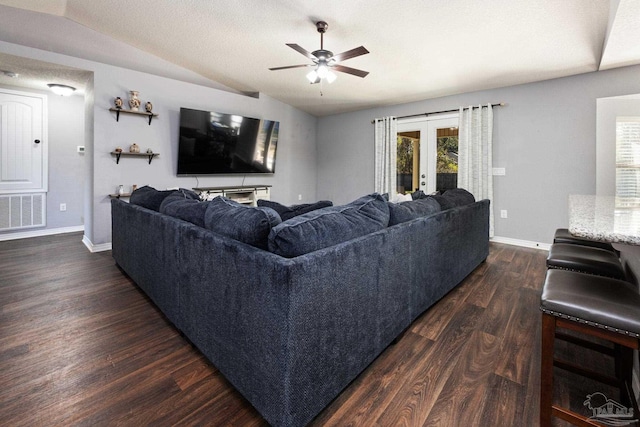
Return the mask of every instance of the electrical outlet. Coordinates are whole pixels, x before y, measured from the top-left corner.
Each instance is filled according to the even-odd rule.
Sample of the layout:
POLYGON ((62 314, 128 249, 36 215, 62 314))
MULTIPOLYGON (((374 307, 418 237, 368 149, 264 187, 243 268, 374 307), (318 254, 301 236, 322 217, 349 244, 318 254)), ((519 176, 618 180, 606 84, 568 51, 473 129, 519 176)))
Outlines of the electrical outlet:
POLYGON ((507 210, 501 210, 500 213, 500 217, 504 219, 507 218, 508 218, 507 210))
POLYGON ((495 176, 505 176, 506 174, 506 169, 504 168, 492 168, 492 175, 495 176))
POLYGON ((301 201, 302 199, 302 194, 299 194, 298 197, 298 201, 301 201))
POLYGON ((60 206, 60 211, 66 211, 67 208, 66 203, 61 203, 60 206))

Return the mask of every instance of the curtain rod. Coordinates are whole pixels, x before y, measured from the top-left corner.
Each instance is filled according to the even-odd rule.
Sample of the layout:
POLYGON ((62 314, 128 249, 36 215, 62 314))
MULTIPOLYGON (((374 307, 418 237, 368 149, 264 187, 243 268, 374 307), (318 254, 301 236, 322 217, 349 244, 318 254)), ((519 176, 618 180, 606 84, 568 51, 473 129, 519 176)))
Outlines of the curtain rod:
MULTIPOLYGON (((412 117, 427 116, 435 114, 441 114, 446 113, 459 112, 459 109, 452 109, 450 110, 445 110, 433 112, 429 112, 417 114, 402 116, 400 116, 393 119, 396 119, 410 118, 412 117)), ((505 105, 504 101, 499 103, 491 104, 492 107, 503 106, 505 105)), ((374 124, 377 119, 375 119, 370 122, 374 124)), ((479 108, 475 106, 474 106, 471 108, 479 108)))

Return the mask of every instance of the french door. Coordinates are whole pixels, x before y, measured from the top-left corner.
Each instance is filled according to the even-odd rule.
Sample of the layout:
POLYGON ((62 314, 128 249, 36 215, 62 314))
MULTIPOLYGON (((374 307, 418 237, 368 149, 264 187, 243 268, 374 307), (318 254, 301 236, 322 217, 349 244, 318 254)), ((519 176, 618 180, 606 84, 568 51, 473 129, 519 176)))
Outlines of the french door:
POLYGON ((398 161, 399 180, 398 187, 405 192, 409 191, 408 185, 411 181, 411 187, 410 191, 421 190, 427 194, 456 185, 451 183, 450 175, 457 175, 457 141, 458 113, 439 116, 435 118, 425 117, 398 121, 397 130, 400 141, 398 161), (402 141, 402 138, 414 142, 410 153, 414 156, 413 167, 409 169, 408 164, 412 162, 401 155, 403 144, 409 146, 408 142, 402 141), (438 135, 450 135, 455 133, 455 139, 443 137, 438 135), (413 176, 411 180, 405 176, 409 174, 413 176), (457 132, 450 132, 453 128, 457 132))

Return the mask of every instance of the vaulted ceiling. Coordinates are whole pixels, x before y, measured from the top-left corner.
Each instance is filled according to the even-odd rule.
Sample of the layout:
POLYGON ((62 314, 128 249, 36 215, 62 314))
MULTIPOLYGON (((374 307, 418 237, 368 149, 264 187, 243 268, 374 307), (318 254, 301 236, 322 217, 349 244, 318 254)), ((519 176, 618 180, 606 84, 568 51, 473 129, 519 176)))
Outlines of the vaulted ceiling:
MULTIPOLYGON (((321 1, 285 0, 0 0, 0 4, 65 18, 197 73, 209 79, 240 92, 260 92, 318 116, 555 78, 640 63, 640 0, 408 0, 402 2, 325 0, 321 1), (337 53, 362 45, 369 50, 369 54, 345 61, 343 65, 371 72, 364 79, 339 72, 336 82, 312 85, 306 79, 307 68, 271 71, 271 67, 309 63, 308 59, 284 44, 295 43, 310 51, 320 48, 320 38, 315 26, 317 20, 328 21, 329 27, 324 37, 324 48, 337 53)), ((87 50, 78 53, 78 57, 87 57, 87 50)))

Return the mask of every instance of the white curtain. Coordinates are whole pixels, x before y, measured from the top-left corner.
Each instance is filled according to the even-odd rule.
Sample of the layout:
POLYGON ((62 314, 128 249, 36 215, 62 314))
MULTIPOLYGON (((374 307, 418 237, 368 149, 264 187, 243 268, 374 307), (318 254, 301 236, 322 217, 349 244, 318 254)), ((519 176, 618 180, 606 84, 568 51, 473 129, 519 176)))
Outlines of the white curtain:
POLYGON ((488 199, 492 202, 490 206, 489 231, 490 238, 494 236, 493 196, 492 151, 493 116, 491 103, 485 106, 480 105, 475 107, 461 107, 459 111, 459 135, 458 188, 463 188, 473 194, 476 200, 488 199))
POLYGON ((397 183, 397 120, 393 117, 389 116, 381 119, 376 119, 374 132, 375 140, 375 191, 381 194, 389 193, 389 200, 392 200, 396 193, 397 183))

